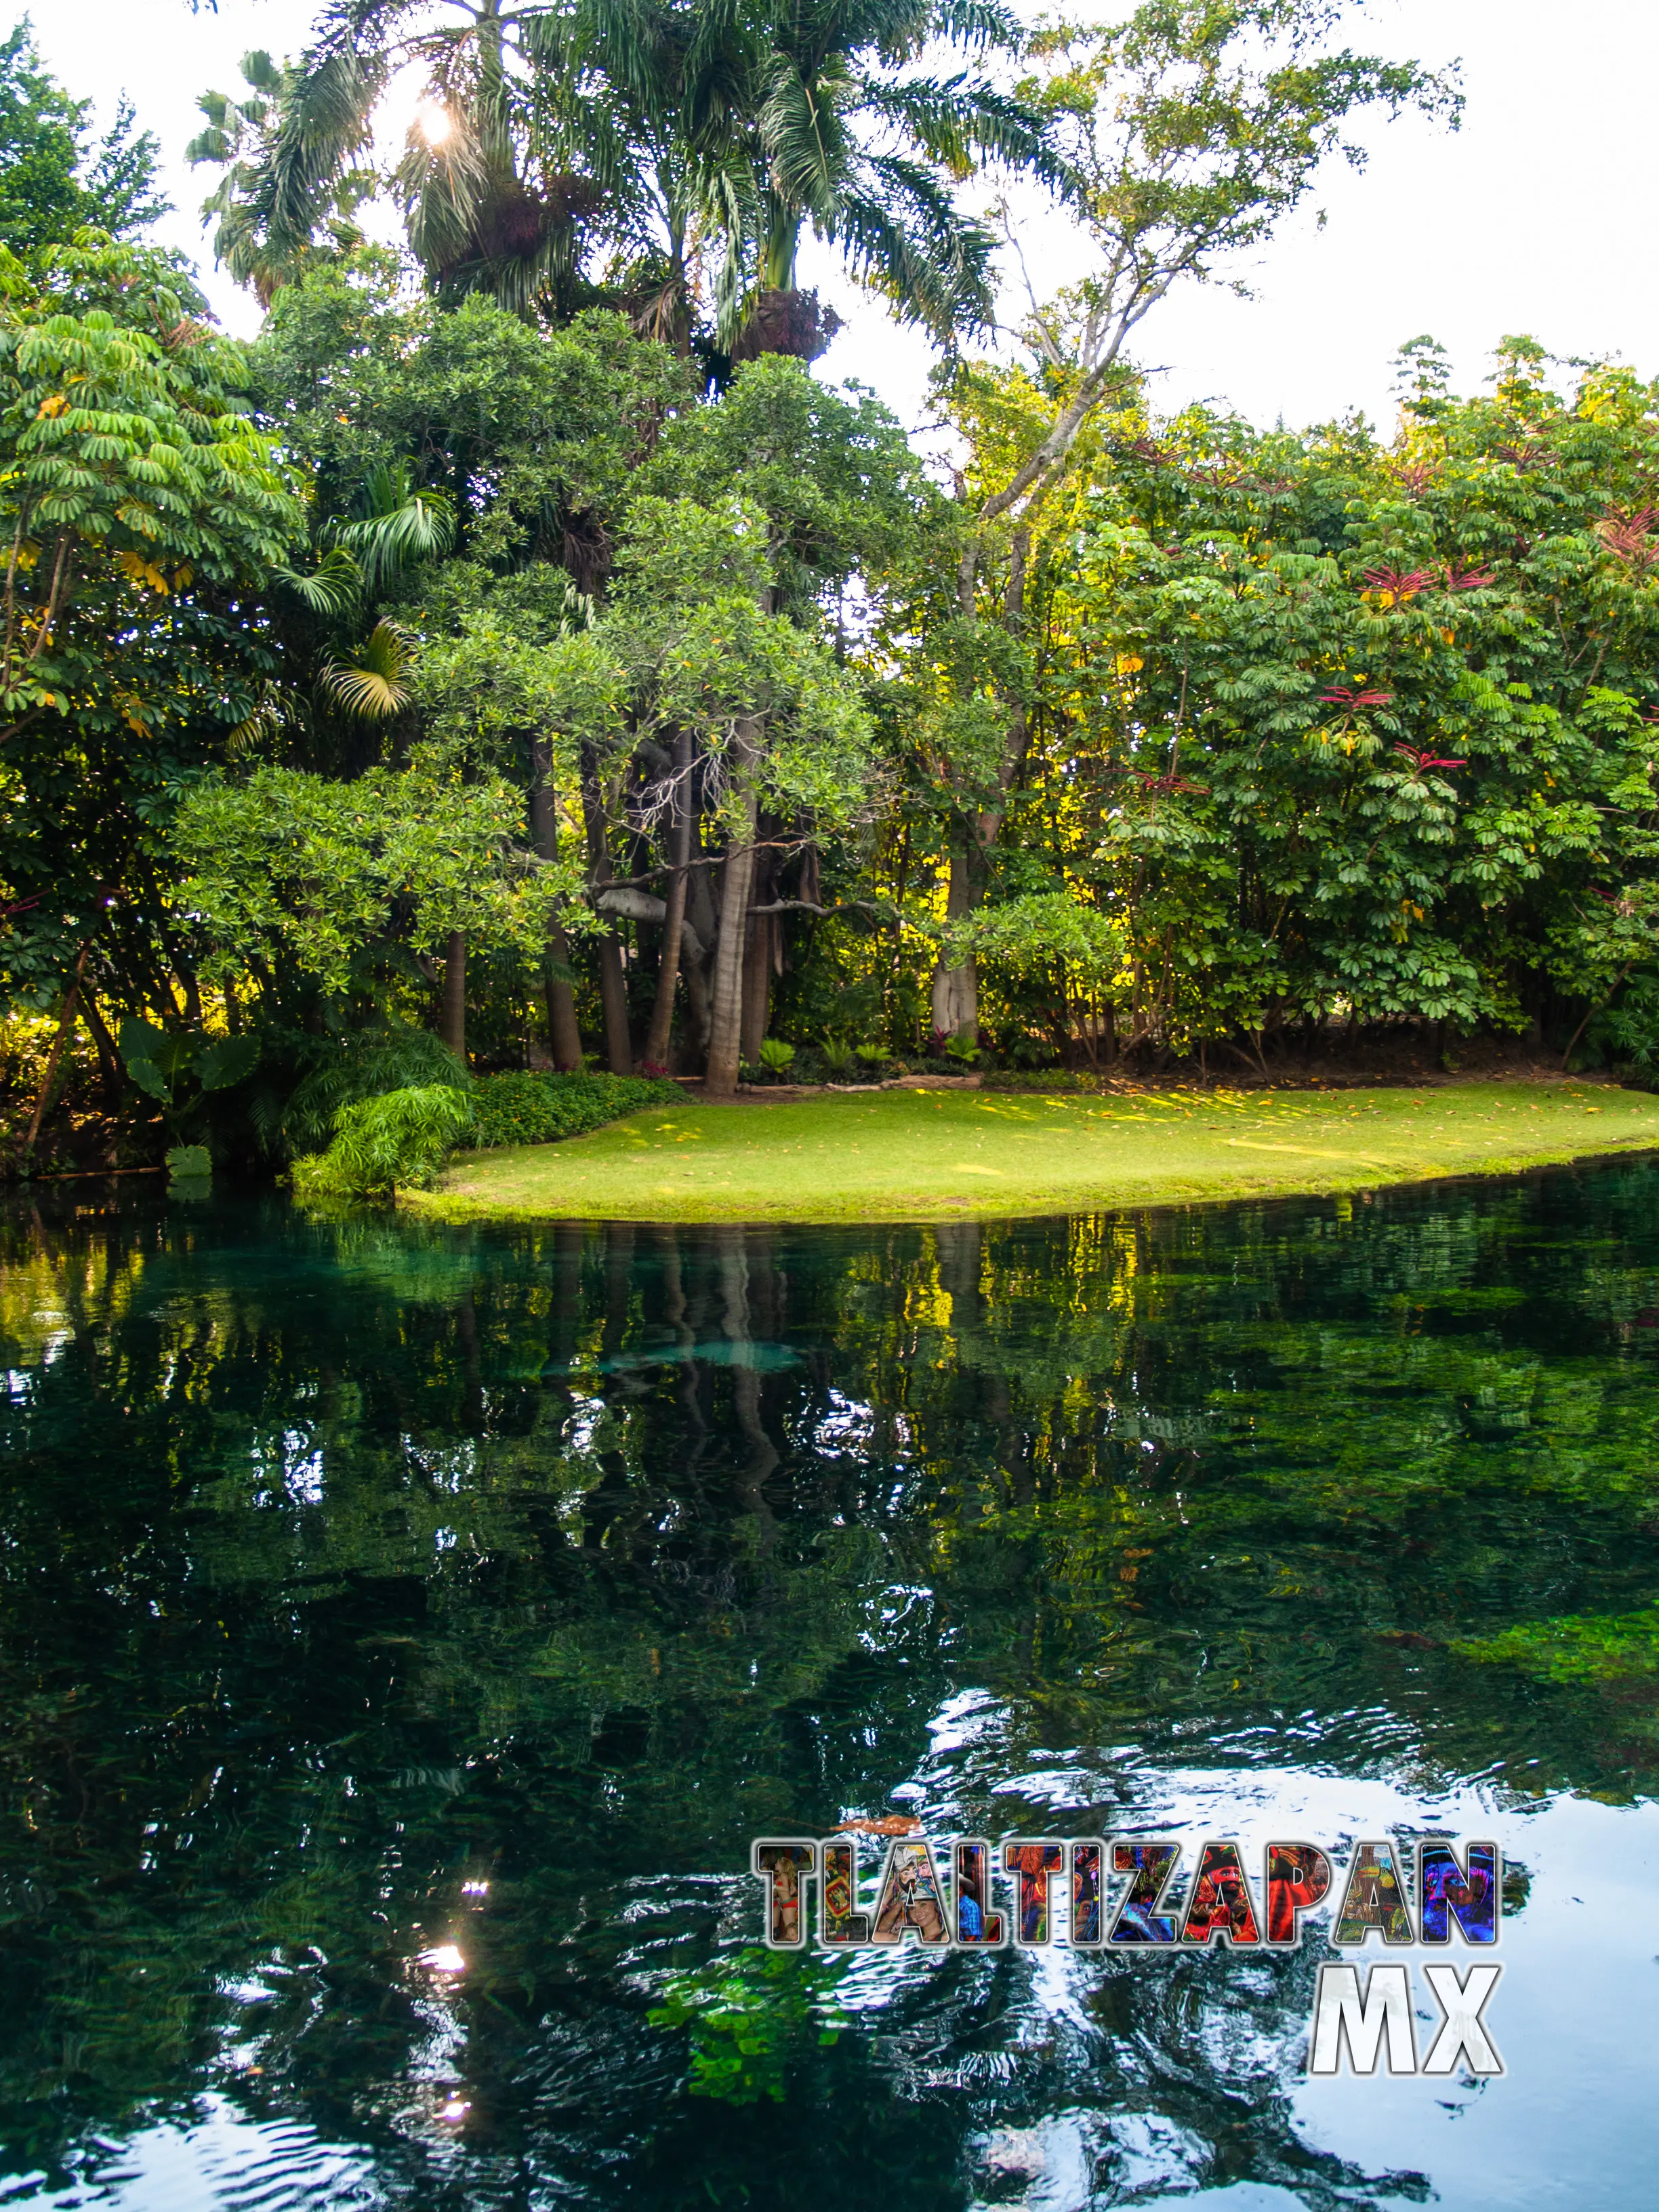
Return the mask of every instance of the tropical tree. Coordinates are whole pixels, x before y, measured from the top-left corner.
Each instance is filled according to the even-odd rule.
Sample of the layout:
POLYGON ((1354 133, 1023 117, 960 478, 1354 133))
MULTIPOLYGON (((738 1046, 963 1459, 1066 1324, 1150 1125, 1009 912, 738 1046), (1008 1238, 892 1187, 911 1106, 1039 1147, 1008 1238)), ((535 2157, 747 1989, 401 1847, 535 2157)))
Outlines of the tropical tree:
POLYGON ((88 131, 92 101, 70 97, 42 68, 27 17, 0 44, 0 238, 13 253, 27 259, 49 245, 68 245, 80 228, 93 224, 118 235, 139 231, 167 210, 156 179, 157 146, 152 133, 134 131, 135 112, 123 97, 110 131, 94 143, 88 131))
POLYGON ((221 218, 221 249, 236 272, 272 291, 313 253, 319 233, 337 232, 378 179, 364 160, 372 152, 374 110, 393 76, 411 67, 423 73, 427 90, 392 182, 404 213, 410 246, 435 285, 453 294, 482 289, 517 310, 538 303, 572 307, 583 225, 618 180, 611 162, 618 142, 589 85, 546 86, 535 70, 536 31, 548 10, 485 0, 435 8, 430 0, 343 0, 323 16, 316 40, 297 64, 277 69, 266 55, 250 58, 256 100, 234 103, 211 93, 201 102, 210 127, 191 148, 191 160, 223 164, 226 174, 207 208, 221 218))
POLYGON ((206 759, 225 757, 257 702, 273 662, 244 609, 257 580, 283 565, 302 524, 300 504, 268 439, 248 417, 246 351, 213 331, 203 301, 169 257, 83 229, 72 245, 46 247, 33 277, 8 253, 0 269, 8 295, 0 319, 8 399, 0 419, 0 495, 7 550, 0 606, 0 879, 5 914, 3 964, 13 1001, 59 1012, 58 1041, 38 1097, 32 1132, 77 1017, 92 1024, 107 1087, 120 1086, 111 1023, 98 1004, 200 1024, 200 1002, 164 840, 180 789, 206 759))
POLYGON ((507 947, 522 958, 539 957, 550 903, 575 895, 580 878, 536 864, 523 845, 521 799, 502 779, 463 779, 442 756, 421 755, 401 772, 376 767, 346 782, 274 765, 198 782, 182 805, 174 845, 188 876, 183 890, 212 945, 203 967, 210 979, 247 971, 273 978, 289 969, 313 978, 331 995, 374 1006, 386 979, 444 957, 448 962, 438 1034, 459 1061, 465 1062, 465 945, 507 947))
POLYGON ((255 100, 204 98, 210 125, 191 155, 227 167, 207 211, 219 216, 221 253, 267 295, 330 228, 340 235, 362 194, 374 106, 398 70, 418 66, 427 88, 395 179, 413 252, 442 293, 482 289, 509 307, 566 317, 587 298, 597 274, 653 333, 687 344, 707 261, 718 354, 738 361, 774 350, 813 358, 836 325, 796 283, 797 246, 808 224, 902 313, 943 338, 992 321, 991 232, 956 208, 955 186, 988 161, 1060 179, 1036 112, 981 76, 940 76, 921 64, 937 50, 1013 44, 1015 20, 992 0, 830 0, 809 9, 736 11, 709 0, 583 0, 571 8, 507 8, 492 0, 436 11, 429 0, 345 0, 298 65, 278 71, 265 56, 250 58, 255 100), (607 270, 584 270, 587 247, 605 240, 613 251, 607 270))
POLYGON ((804 8, 769 8, 739 61, 735 111, 696 131, 691 148, 701 214, 721 248, 715 279, 718 339, 737 360, 778 351, 811 360, 826 344, 836 325, 797 283, 798 248, 807 228, 839 252, 853 273, 943 343, 993 325, 992 233, 957 207, 953 188, 988 163, 1059 181, 1061 173, 1045 141, 1042 121, 1030 105, 962 69, 947 78, 922 65, 945 49, 970 52, 1017 42, 1017 19, 991 0, 819 0, 804 8))
MULTIPOLYGON (((1359 167, 1364 149, 1345 133, 1353 116, 1378 106, 1392 116, 1410 106, 1456 122, 1459 99, 1449 83, 1417 66, 1330 48, 1345 0, 1151 0, 1119 25, 1085 28, 1059 21, 1036 33, 1029 50, 1039 70, 1021 90, 1048 118, 1077 191, 1079 219, 1096 251, 1085 279, 1048 307, 1034 299, 1026 331, 1030 366, 993 378, 1000 394, 983 393, 981 371, 954 372, 957 403, 971 414, 985 407, 1012 426, 1011 397, 1024 419, 1018 441, 979 449, 990 471, 974 471, 966 490, 972 521, 962 541, 956 615, 996 623, 1007 644, 963 649, 963 683, 969 692, 982 690, 988 649, 1000 665, 993 687, 1004 726, 994 750, 969 749, 950 830, 950 914, 959 918, 982 902, 1010 797, 1022 776, 1029 740, 1029 700, 1023 687, 1033 547, 1086 427, 1109 396, 1132 334, 1179 283, 1237 280, 1238 256, 1262 244, 1310 191, 1322 161, 1334 152, 1359 167)), ((972 1035, 978 1023, 975 965, 941 958, 934 977, 933 1015, 937 1033, 972 1035)), ((1004 230, 1018 247, 1012 214, 1004 209, 1004 230)))
POLYGON ((212 245, 216 258, 269 307, 276 290, 322 252, 349 251, 363 242, 355 213, 380 185, 375 168, 362 158, 370 151, 368 127, 350 143, 342 145, 333 166, 307 185, 301 185, 277 160, 290 119, 298 74, 292 64, 279 64, 264 50, 245 55, 240 70, 246 89, 233 96, 210 90, 198 101, 209 126, 185 148, 185 159, 195 166, 218 165, 224 173, 201 208, 204 220, 217 220, 212 245), (289 185, 286 199, 279 189, 284 179, 289 185))

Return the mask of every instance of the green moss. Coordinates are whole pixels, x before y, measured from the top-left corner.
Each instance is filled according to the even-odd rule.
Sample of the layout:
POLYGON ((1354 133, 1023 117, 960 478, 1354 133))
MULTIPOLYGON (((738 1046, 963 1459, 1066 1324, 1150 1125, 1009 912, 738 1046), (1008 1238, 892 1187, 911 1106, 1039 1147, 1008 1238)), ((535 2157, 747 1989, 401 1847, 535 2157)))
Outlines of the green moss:
POLYGON ((1120 1091, 1103 1096, 1027 1096, 927 1089, 708 1106, 684 1098, 556 1147, 523 1146, 457 1158, 434 1191, 410 1202, 446 1214, 680 1220, 843 1220, 1017 1216, 1293 1193, 1358 1193, 1380 1185, 1452 1175, 1508 1171, 1659 1143, 1659 1101, 1620 1089, 1577 1083, 1513 1083, 1356 1091, 1120 1091))
POLYGON ((1659 1601, 1641 1611, 1617 1616, 1567 1617, 1521 1624, 1488 1639, 1454 1641, 1450 1648, 1463 1657, 1483 1662, 1508 1662, 1547 1680, 1568 1684, 1659 1672, 1659 1601))

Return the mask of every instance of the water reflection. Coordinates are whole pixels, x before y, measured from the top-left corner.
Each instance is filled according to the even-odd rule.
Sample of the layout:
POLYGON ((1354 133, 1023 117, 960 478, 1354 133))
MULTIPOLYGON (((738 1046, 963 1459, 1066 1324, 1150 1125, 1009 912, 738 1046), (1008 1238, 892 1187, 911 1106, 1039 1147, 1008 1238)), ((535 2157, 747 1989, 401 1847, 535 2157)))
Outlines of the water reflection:
POLYGON ((0 2026, 0 2111, 15 2201, 161 2206, 208 2204, 601 2205, 1142 2203, 1206 2187, 1224 2203, 1512 2203, 1637 2201, 1643 2083, 1603 2031, 1608 2008, 1651 2033, 1659 1977, 1620 1899, 1650 1858, 1659 1650, 1659 1177, 1627 1161, 1606 1169, 1346 1201, 929 1230, 455 1231, 379 1219, 310 1224, 270 1202, 169 1210, 122 1196, 17 1213, 4 1229, 0 1686, 8 1713, 0 1866, 10 1999, 0 2026), (1504 2081, 1306 2084, 1300 2062, 1317 1950, 1261 1959, 773 1957, 757 1951, 748 1838, 889 1812, 896 1789, 936 1832, 1095 1832, 1129 1826, 1241 1836, 1495 1832, 1523 1869, 1505 1936, 1504 2081), (1595 2136, 1540 2133, 1571 2094, 1600 2100, 1595 2136))

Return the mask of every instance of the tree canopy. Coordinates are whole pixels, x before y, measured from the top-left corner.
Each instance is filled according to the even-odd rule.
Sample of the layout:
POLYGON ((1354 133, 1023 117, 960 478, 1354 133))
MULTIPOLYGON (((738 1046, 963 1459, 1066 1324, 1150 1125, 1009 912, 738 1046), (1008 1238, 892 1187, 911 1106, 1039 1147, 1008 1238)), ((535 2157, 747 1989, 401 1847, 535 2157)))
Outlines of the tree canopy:
POLYGON ((1331 158, 1358 161, 1364 114, 1458 115, 1449 77, 1347 48, 1328 0, 1150 1, 1111 25, 1056 21, 1024 34, 996 10, 886 8, 732 19, 702 3, 629 12, 595 3, 570 12, 337 8, 296 58, 247 58, 244 94, 205 101, 217 249, 269 306, 255 343, 221 337, 182 267, 130 235, 149 214, 148 144, 125 118, 101 147, 18 36, 5 51, 13 161, 57 164, 5 240, 8 559, 0 765, 0 960, 33 1043, 15 1061, 20 1118, 53 1144, 151 1144, 119 1039, 250 1037, 258 1073, 214 1094, 220 1150, 281 1163, 283 1105, 356 1035, 442 1038, 451 1066, 672 1070, 728 1094, 746 1070, 834 1077, 888 1066, 1234 1066, 1374 1042, 1443 1055, 1474 1031, 1578 1058, 1644 1063, 1659 1041, 1659 830, 1653 794, 1656 390, 1631 368, 1557 362, 1530 337, 1501 338, 1487 387, 1458 395, 1431 338, 1403 347, 1399 419, 1262 430, 1210 409, 1161 416, 1130 349, 1172 287, 1238 277, 1331 158), (791 330, 794 243, 808 224, 936 332, 947 465, 923 457, 870 392, 817 376, 791 330), (996 234, 1013 256, 1032 191, 1082 231, 1092 263, 1063 297, 1030 296, 1018 346, 976 353, 996 234), (374 102, 402 61, 429 80, 402 167, 376 168, 374 102), (374 195, 404 209, 407 251, 367 240, 374 195), (939 35, 979 57, 976 73, 937 76, 939 35), (509 254, 501 242, 516 193, 540 211, 509 254), (815 169, 792 133, 821 118, 815 169))

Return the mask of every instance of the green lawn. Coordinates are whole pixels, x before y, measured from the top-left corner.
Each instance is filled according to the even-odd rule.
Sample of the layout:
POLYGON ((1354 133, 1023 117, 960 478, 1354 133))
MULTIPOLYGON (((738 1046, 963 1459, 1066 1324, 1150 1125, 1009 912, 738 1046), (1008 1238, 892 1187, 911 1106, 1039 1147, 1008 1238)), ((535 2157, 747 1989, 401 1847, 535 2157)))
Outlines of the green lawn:
POLYGON ((410 1194, 408 1204, 443 1213, 707 1221, 899 1219, 963 1213, 1001 1216, 1297 1192, 1339 1192, 1439 1176, 1505 1170, 1659 1144, 1659 1097, 1595 1085, 1503 1083, 1342 1091, 1153 1091, 1054 1097, 963 1091, 903 1091, 647 1110, 578 1140, 459 1156, 434 1192, 410 1194))

